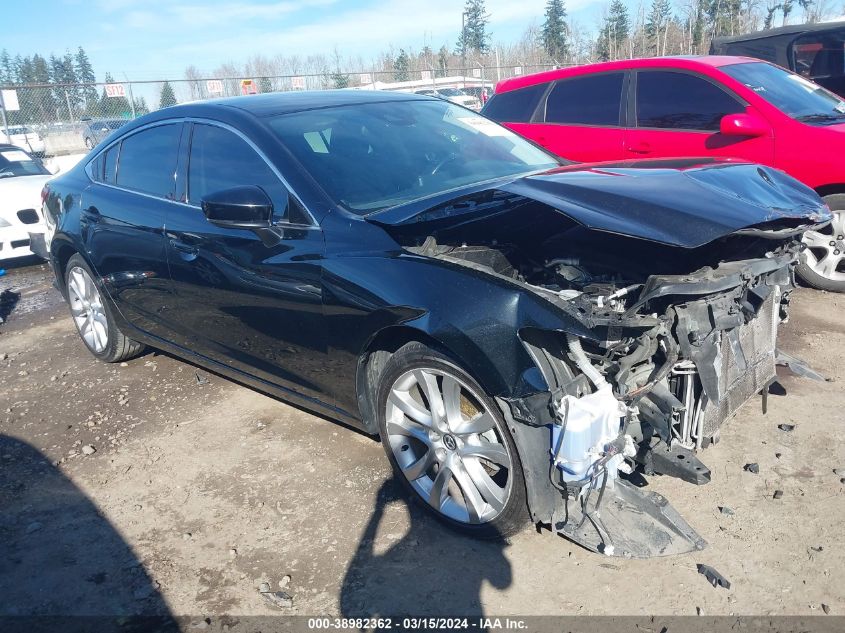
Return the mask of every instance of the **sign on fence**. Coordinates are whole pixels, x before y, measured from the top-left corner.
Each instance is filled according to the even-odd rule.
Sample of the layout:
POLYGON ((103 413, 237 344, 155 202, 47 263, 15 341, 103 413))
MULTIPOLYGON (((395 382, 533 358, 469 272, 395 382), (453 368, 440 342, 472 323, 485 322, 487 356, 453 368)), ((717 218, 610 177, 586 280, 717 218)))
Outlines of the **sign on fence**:
POLYGON ((431 71, 427 70, 422 70, 421 73, 421 79, 423 80, 430 81, 431 79, 431 71))
POLYGON ((291 78, 291 85, 293 89, 304 90, 306 86, 305 83, 305 77, 299 76, 295 76, 291 78))
POLYGON ((224 90, 224 86, 221 80, 212 79, 206 81, 206 85, 207 91, 211 94, 223 94, 224 90))
POLYGON ((2 93, 2 102, 6 111, 18 111, 20 108, 16 90, 12 89, 6 89, 1 91, 2 93))
POLYGON ((368 84, 372 83, 372 77, 370 73, 361 73, 359 78, 361 84, 368 84))
POLYGON ((480 78, 482 75, 482 70, 479 68, 474 68, 472 71, 473 77, 480 78))
POLYGON ((522 67, 520 66, 517 66, 513 67, 513 73, 515 76, 519 76, 522 75, 522 67))
POLYGON ((113 83, 105 84, 105 90, 107 97, 125 97, 126 95, 125 86, 122 84, 113 83))
POLYGON ((240 81, 241 93, 242 95, 257 94, 258 92, 257 88, 257 84, 251 79, 244 79, 240 81))

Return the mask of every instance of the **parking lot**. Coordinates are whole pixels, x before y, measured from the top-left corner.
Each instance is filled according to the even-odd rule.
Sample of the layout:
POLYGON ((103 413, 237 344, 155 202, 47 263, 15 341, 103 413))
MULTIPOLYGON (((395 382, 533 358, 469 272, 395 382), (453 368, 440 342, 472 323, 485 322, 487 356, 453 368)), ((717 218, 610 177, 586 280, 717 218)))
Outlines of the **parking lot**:
POLYGON ((841 538, 845 516, 845 406, 841 296, 799 288, 782 339, 783 347, 829 377, 825 384, 783 375, 788 397, 770 397, 768 416, 754 399, 723 429, 721 442, 701 456, 713 472, 713 482, 700 488, 661 476, 649 480, 709 543, 704 552, 642 561, 599 556, 558 537, 528 529, 506 542, 481 542, 455 535, 401 498, 378 441, 166 355, 152 352, 124 364, 97 363, 82 345, 45 265, 29 262, 0 277, 4 323, 0 327, 0 532, 0 594, 15 613, 173 613, 215 618, 228 614, 632 614, 842 614, 845 610, 845 558, 841 538), (698 562, 712 566, 731 581, 731 589, 714 588, 695 570, 698 562), (291 595, 293 603, 274 604, 258 591, 264 582, 291 595), (759 463, 759 475, 742 470, 749 462, 759 463))

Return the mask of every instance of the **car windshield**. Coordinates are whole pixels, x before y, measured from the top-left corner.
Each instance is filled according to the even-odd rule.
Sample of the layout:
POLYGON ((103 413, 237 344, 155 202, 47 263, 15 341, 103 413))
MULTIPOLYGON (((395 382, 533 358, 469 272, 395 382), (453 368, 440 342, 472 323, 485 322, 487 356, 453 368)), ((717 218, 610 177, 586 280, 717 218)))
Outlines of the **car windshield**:
POLYGON ((42 175, 47 175, 50 173, 40 162, 35 160, 26 152, 20 149, 6 148, 0 148, 0 179, 19 176, 42 175))
POLYGON ((328 108, 277 116, 269 120, 270 127, 333 201, 354 212, 362 215, 474 183, 556 167, 561 162, 515 134, 478 114, 448 102, 407 100, 328 108))
POLYGON ((819 122, 845 120, 845 102, 841 98, 809 80, 771 64, 763 62, 753 62, 728 65, 720 69, 752 90, 788 115, 800 121, 819 122))

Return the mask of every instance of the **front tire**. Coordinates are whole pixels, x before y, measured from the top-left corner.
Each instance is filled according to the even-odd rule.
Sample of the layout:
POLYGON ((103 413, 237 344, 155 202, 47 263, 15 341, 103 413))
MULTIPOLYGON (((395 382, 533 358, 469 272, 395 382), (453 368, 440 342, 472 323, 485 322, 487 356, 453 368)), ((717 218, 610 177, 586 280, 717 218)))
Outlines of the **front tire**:
POLYGON ((516 447, 496 404, 472 377, 446 356, 414 341, 402 347, 388 361, 382 373, 377 390, 377 411, 381 440, 393 469, 405 488, 435 517, 462 532, 482 538, 496 538, 514 534, 526 525, 528 518, 524 478, 516 447))
POLYGON ((802 279, 814 288, 835 292, 845 292, 845 194, 832 194, 823 198, 835 216, 831 224, 819 231, 807 231, 802 240, 807 247, 801 254, 797 272, 802 279))
POLYGON ((83 342, 90 352, 98 359, 110 363, 123 361, 141 354, 144 350, 144 345, 125 336, 117 326, 109 305, 101 293, 91 269, 80 255, 76 254, 68 260, 65 275, 66 294, 72 317, 83 342))

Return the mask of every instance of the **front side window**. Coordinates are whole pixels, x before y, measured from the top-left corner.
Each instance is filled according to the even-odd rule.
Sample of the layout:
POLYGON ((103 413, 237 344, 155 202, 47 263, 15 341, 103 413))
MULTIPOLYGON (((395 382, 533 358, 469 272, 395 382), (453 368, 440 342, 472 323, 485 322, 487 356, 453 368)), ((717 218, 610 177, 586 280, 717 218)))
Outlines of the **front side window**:
POLYGON ((172 199, 175 180, 175 171, 182 124, 173 123, 149 128, 123 138, 120 154, 120 159, 116 177, 116 185, 165 198, 172 199))
POLYGON ((474 183, 551 168, 559 165, 560 161, 503 127, 473 112, 446 101, 408 100, 326 108, 277 116, 268 120, 269 126, 304 168, 334 202, 356 213, 365 214, 474 183))
POLYGON ((247 142, 229 130, 214 125, 195 124, 193 130, 188 175, 188 201, 199 206, 203 197, 208 194, 240 186, 256 185, 262 188, 271 199, 277 212, 283 213, 287 193, 283 184, 268 165, 247 142))
POLYGON ((720 121, 725 115, 745 112, 745 106, 736 99, 714 84, 700 77, 685 73, 666 71, 638 72, 636 92, 637 126, 645 128, 672 129, 703 131, 719 131, 720 121))
POLYGON ((620 122, 620 111, 624 73, 604 73, 558 81, 547 97, 545 123, 552 123, 578 125, 617 126, 620 122))
POLYGON ((771 64, 763 62, 751 62, 728 65, 721 67, 722 71, 745 86, 789 116, 800 121, 817 123, 840 122, 845 119, 845 102, 841 98, 809 80, 771 64))

